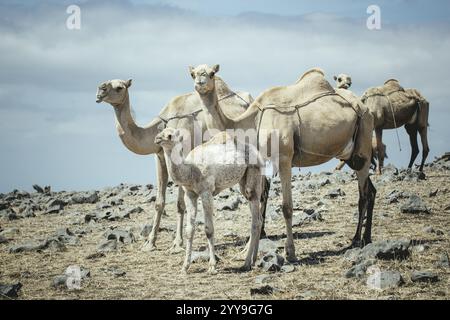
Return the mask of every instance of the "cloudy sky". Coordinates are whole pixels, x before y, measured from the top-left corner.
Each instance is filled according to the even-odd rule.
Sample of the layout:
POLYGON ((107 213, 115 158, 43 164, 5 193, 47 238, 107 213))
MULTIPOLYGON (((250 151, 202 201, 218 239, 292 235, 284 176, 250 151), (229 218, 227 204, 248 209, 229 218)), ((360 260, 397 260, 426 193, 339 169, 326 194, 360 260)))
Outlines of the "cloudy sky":
MULTIPOLYGON (((307 69, 318 66, 324 69, 329 80, 337 73, 343 72, 353 75, 353 92, 360 94, 369 87, 379 85, 389 78, 398 78, 403 86, 418 88, 431 103, 429 136, 431 151, 429 159, 448 150, 450 111, 450 78, 448 74, 450 63, 450 2, 402 0, 388 1, 271 1, 267 0, 227 1, 192 0, 152 1, 137 0, 129 1, 3 1, 0 5, 0 193, 16 188, 30 190, 32 184, 51 185, 54 190, 74 190, 100 188, 121 183, 149 183, 155 180, 153 156, 139 156, 131 153, 123 146, 116 134, 112 106, 95 103, 96 87, 100 82, 115 78, 134 78, 130 94, 138 123, 144 125, 153 118, 171 97, 194 90, 186 66, 204 63, 221 65, 220 74, 233 89, 249 91, 255 97, 267 87, 292 83, 307 69), (81 30, 69 30, 66 26, 66 7, 76 3, 81 9, 81 30), (366 28, 367 6, 377 4, 381 9, 381 30, 371 31, 366 28)), ((410 148, 405 129, 399 131, 403 151, 399 151, 393 130, 385 131, 385 141, 388 146, 389 162, 406 167, 410 153, 410 148)), ((335 160, 313 170, 334 168, 335 160)))

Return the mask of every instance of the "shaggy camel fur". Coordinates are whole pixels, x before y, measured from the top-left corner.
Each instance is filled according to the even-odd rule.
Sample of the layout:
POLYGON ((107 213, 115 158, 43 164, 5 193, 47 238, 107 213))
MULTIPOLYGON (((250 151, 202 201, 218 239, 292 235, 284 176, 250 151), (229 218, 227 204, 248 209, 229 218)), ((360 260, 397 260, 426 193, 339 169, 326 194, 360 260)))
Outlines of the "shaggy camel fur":
MULTIPOLYGON (((197 93, 193 92, 173 98, 163 109, 158 116, 145 127, 141 127, 136 124, 131 111, 128 89, 132 84, 131 80, 112 80, 102 83, 97 89, 97 104, 103 101, 112 105, 116 115, 116 125, 119 136, 123 143, 130 151, 141 155, 156 154, 157 194, 155 205, 156 212, 152 230, 142 249, 148 251, 154 250, 161 219, 165 206, 165 201, 168 176, 164 153, 160 146, 154 143, 154 139, 163 127, 183 128, 189 131, 194 138, 194 128, 197 119, 202 127, 200 128, 202 133, 206 130, 206 119, 201 107, 201 101, 197 93)), ((221 78, 216 76, 215 80, 220 96, 220 107, 227 114, 234 117, 244 112, 253 98, 247 93, 233 93, 221 78)), ((178 212, 176 236, 170 251, 178 251, 183 245, 183 220, 185 209, 183 188, 179 187, 177 205, 178 212)), ((192 148, 196 139, 192 139, 192 148)))
POLYGON ((370 111, 374 118, 374 125, 377 141, 377 145, 379 157, 377 172, 380 175, 384 162, 384 158, 382 152, 382 135, 383 129, 392 129, 404 126, 410 138, 411 152, 410 162, 407 166, 410 171, 419 152, 417 140, 417 134, 420 134, 422 145, 422 159, 419 170, 423 177, 423 167, 429 152, 427 133, 429 110, 429 102, 415 89, 405 89, 401 87, 398 81, 394 79, 390 79, 385 82, 383 86, 368 89, 363 95, 362 100, 370 111))
POLYGON ((352 84, 352 81, 350 76, 346 74, 338 74, 340 75, 336 76, 333 77, 336 82, 336 84, 337 88, 342 89, 349 89, 352 84))
MULTIPOLYGON (((245 113, 233 120, 218 109, 218 120, 222 122, 227 129, 256 129, 258 145, 263 156, 267 159, 272 159, 274 171, 280 174, 282 193, 282 209, 286 224, 287 237, 285 247, 287 259, 291 261, 296 260, 292 228, 292 214, 293 210, 291 182, 291 167, 302 167, 318 165, 326 162, 335 157, 346 161, 357 173, 359 190, 359 221, 352 243, 353 247, 371 243, 371 232, 372 216, 376 191, 369 177, 369 171, 371 155, 371 140, 373 128, 373 119, 370 113, 344 89, 334 90, 324 77, 324 73, 319 69, 313 69, 305 73, 294 85, 272 88, 263 92, 250 106, 245 113), (271 150, 271 141, 274 130, 278 142, 279 150, 271 150), (361 236, 363 224, 367 212, 363 240, 361 236)), ((205 107, 215 108, 213 104, 205 107)))
MULTIPOLYGON (((375 136, 373 136, 372 139, 372 153, 371 164, 373 165, 373 169, 375 170, 377 166, 377 164, 376 160, 380 159, 379 158, 377 144, 377 140, 375 136)), ((382 154, 383 158, 388 158, 388 156, 386 152, 386 146, 383 142, 382 147, 382 154)), ((341 160, 335 169, 336 170, 341 170, 344 165, 345 165, 345 161, 343 161, 341 160)))
POLYGON ((197 210, 198 197, 201 197, 205 222, 205 231, 208 241, 210 258, 209 262, 210 266, 209 273, 215 273, 216 257, 215 258, 213 217, 214 203, 213 197, 225 189, 239 183, 241 192, 249 202, 252 215, 252 223, 250 239, 250 245, 243 269, 249 270, 256 260, 257 256, 261 225, 261 217, 259 209, 259 200, 261 196, 262 177, 261 172, 264 164, 255 147, 251 145, 238 146, 235 140, 225 132, 220 133, 208 142, 194 148, 184 159, 181 144, 184 136, 179 129, 167 128, 156 136, 155 140, 164 150, 170 174, 174 182, 182 186, 185 192, 185 199, 188 217, 187 224, 187 242, 185 260, 181 270, 186 273, 190 265, 197 210), (254 156, 255 164, 248 160, 254 156))

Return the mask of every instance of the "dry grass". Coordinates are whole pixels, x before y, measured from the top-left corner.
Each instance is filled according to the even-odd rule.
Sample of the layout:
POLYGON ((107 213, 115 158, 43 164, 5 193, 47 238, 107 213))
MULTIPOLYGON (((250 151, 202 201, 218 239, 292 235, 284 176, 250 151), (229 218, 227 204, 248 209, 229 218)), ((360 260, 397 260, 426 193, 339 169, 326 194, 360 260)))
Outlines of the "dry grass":
MULTIPOLYGON (((219 273, 213 276, 206 274, 207 262, 193 264, 187 277, 179 273, 184 253, 170 255, 165 251, 170 247, 173 237, 172 232, 162 231, 157 242, 158 250, 150 253, 140 252, 143 239, 93 260, 85 258, 94 251, 108 226, 133 227, 138 228, 143 224, 150 221, 154 212, 153 205, 139 203, 139 199, 127 197, 124 203, 141 205, 145 211, 121 222, 102 222, 93 227, 91 232, 81 238, 80 245, 70 246, 63 252, 40 252, 9 254, 7 249, 13 244, 22 242, 28 239, 45 238, 61 227, 68 227, 73 231, 88 226, 72 224, 78 217, 72 213, 61 215, 45 215, 14 221, 1 221, 1 228, 17 227, 21 234, 8 244, 0 244, 0 283, 22 282, 23 286, 20 295, 20 299, 251 299, 250 288, 255 286, 255 277, 265 273, 259 268, 245 273, 234 271, 243 263, 233 259, 243 247, 240 243, 248 234, 250 216, 246 206, 241 205, 234 221, 224 220, 220 214, 216 215, 215 223, 218 254, 221 259, 218 266, 219 273), (83 283, 81 291, 55 290, 51 285, 54 277, 63 273, 67 266, 77 264, 90 269, 91 277, 83 283), (116 277, 105 270, 111 266, 117 266, 126 272, 125 277, 116 277), (230 239, 223 236, 232 230, 240 239, 230 239)), ((397 289, 380 292, 367 289, 364 280, 348 279, 342 276, 351 265, 338 252, 348 245, 355 229, 356 221, 353 215, 357 208, 357 186, 355 181, 340 186, 346 193, 345 197, 330 201, 334 209, 323 214, 324 221, 293 228, 298 236, 295 242, 297 257, 304 262, 291 273, 274 273, 270 284, 280 290, 269 296, 257 296, 257 298, 290 299, 308 298, 313 299, 449 299, 449 269, 437 268, 435 263, 443 252, 450 252, 450 212, 443 209, 449 205, 450 180, 448 173, 429 171, 427 181, 415 182, 398 182, 377 186, 378 190, 373 229, 373 240, 408 238, 426 242, 430 247, 423 252, 414 252, 406 261, 380 261, 376 264, 383 269, 400 271, 406 283, 397 289), (418 215, 402 214, 399 209, 402 203, 387 204, 384 197, 393 189, 404 190, 414 193, 423 198, 432 211, 432 215, 418 215), (434 284, 419 284, 410 282, 410 273, 414 270, 431 270, 439 275, 440 281, 434 284), (441 230, 445 234, 424 233, 423 229, 428 226, 441 230), (432 188, 439 188, 438 196, 431 198, 427 197, 432 188)), ((281 235, 285 232, 283 219, 266 224, 268 235, 281 235)), ((167 205, 168 217, 163 217, 162 226, 174 226, 176 217, 176 205, 172 202, 167 205)), ((79 205, 68 207, 68 211, 87 213, 95 206, 79 205)), ((200 229, 196 234, 195 247, 205 246, 207 241, 200 229)), ((316 198, 322 198, 330 185, 313 193, 316 198)), ((307 199, 313 196, 312 192, 297 196, 307 199)), ((280 199, 273 199, 272 202, 279 203, 280 199)), ((372 178, 377 185, 377 177, 372 178)))

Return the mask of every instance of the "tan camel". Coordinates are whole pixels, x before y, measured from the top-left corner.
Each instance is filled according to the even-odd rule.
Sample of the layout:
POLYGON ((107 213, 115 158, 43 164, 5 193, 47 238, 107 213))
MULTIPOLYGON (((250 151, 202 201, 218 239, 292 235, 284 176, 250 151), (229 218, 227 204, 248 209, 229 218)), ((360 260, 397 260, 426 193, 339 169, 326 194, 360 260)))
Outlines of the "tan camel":
POLYGON ((422 159, 419 171, 424 178, 423 169, 424 164, 429 152, 429 147, 427 137, 427 133, 429 110, 429 102, 415 89, 405 89, 401 87, 398 81, 394 79, 390 79, 385 82, 383 86, 368 89, 363 95, 362 100, 371 112, 374 118, 374 125, 379 156, 377 169, 377 173, 380 174, 384 163, 384 158, 382 152, 382 135, 383 129, 392 129, 404 126, 409 136, 412 150, 408 169, 410 171, 419 152, 417 140, 417 133, 420 134, 422 145, 422 159))
POLYGON ((338 74, 340 75, 336 76, 333 77, 336 82, 336 84, 337 88, 342 89, 349 89, 352 84, 352 81, 350 76, 346 74, 338 74))
MULTIPOLYGON (((205 123, 209 131, 208 136, 214 136, 220 131, 222 131, 226 129, 225 125, 220 118, 219 110, 227 110, 221 106, 221 97, 227 95, 222 92, 224 87, 217 86, 215 79, 220 68, 221 67, 217 64, 210 67, 207 65, 203 64, 196 67, 189 66, 189 71, 191 76, 194 81, 194 88, 200 97, 205 123)), ((263 192, 261 200, 261 206, 260 211, 265 221, 266 207, 270 186, 270 181, 264 176, 263 183, 263 192)), ((266 235, 264 224, 260 233, 261 237, 265 237, 266 235)))
MULTIPOLYGON (((265 91, 252 103, 245 113, 235 119, 230 118, 218 109, 219 119, 227 129, 255 129, 260 150, 265 159, 272 159, 275 173, 279 171, 283 196, 282 208, 286 224, 287 237, 285 247, 287 260, 296 260, 292 229, 292 213, 291 168, 319 165, 336 157, 344 160, 357 172, 360 196, 359 201, 359 221, 352 245, 364 245, 371 242, 371 226, 373 209, 376 191, 369 177, 369 170, 371 154, 371 139, 373 127, 373 118, 363 105, 354 100, 347 90, 340 89, 334 90, 324 77, 324 73, 319 69, 313 69, 305 73, 294 85, 273 88, 265 91), (271 151, 273 131, 277 137, 279 149, 271 151), (364 235, 361 241, 362 225, 367 212, 364 235)), ((214 109, 214 105, 206 106, 214 109)))
MULTIPOLYGON (((154 141, 157 134, 165 127, 183 128, 188 130, 193 138, 196 124, 201 126, 200 130, 202 134, 206 129, 206 120, 201 107, 201 101, 197 93, 193 92, 173 98, 163 109, 158 116, 145 127, 141 127, 136 124, 131 111, 128 89, 132 84, 131 80, 112 80, 102 83, 97 89, 97 104, 103 101, 112 105, 116 115, 116 125, 119 136, 124 144, 130 151, 141 155, 156 154, 157 188, 157 196, 155 204, 156 214, 151 232, 142 249, 148 251, 154 250, 161 219, 165 206, 165 201, 168 178, 166 163, 163 150, 154 141)), ((253 98, 247 93, 233 93, 221 78, 215 77, 216 86, 220 92, 220 106, 225 113, 233 117, 244 112, 253 98)), ((176 236, 171 251, 178 251, 183 245, 183 219, 185 208, 183 191, 180 186, 178 193, 177 208, 177 227, 176 236)), ((196 141, 192 139, 192 148, 196 141)), ((200 140, 197 144, 202 142, 200 136, 200 140)))
POLYGON ((185 274, 190 266, 198 199, 201 198, 205 220, 205 231, 208 241, 210 258, 209 262, 210 266, 209 273, 215 273, 216 259, 214 245, 214 229, 213 220, 214 202, 213 197, 225 189, 239 183, 241 192, 249 202, 252 215, 252 225, 248 251, 244 266, 244 270, 250 270, 252 264, 256 262, 262 219, 259 209, 259 202, 262 192, 262 178, 261 171, 264 165, 255 147, 250 145, 239 146, 233 137, 224 132, 219 133, 208 142, 196 147, 184 159, 181 143, 185 137, 180 129, 166 128, 156 136, 155 140, 164 150, 170 174, 175 183, 182 186, 184 190, 188 216, 187 225, 187 237, 186 254, 182 270, 185 274), (253 155, 255 163, 249 162, 253 155))
MULTIPOLYGON (((380 159, 379 158, 378 150, 377 145, 377 140, 375 136, 373 136, 372 139, 372 154, 371 163, 374 167, 373 166, 374 170, 377 168, 377 164, 376 160, 380 159)), ((382 147, 382 154, 383 158, 388 158, 388 156, 386 152, 386 146, 383 142, 382 147)), ((335 169, 336 170, 340 171, 345 164, 345 161, 343 161, 341 160, 335 169)))

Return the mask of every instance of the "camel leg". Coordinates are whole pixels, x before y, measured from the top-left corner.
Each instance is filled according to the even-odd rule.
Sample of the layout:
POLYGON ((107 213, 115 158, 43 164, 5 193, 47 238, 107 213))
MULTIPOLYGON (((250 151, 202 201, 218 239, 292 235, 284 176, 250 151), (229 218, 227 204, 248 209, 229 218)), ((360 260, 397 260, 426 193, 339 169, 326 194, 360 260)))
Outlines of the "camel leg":
POLYGON ((209 192, 203 192, 201 196, 203 209, 205 220, 205 232, 208 242, 210 258, 209 263, 210 267, 209 268, 208 273, 212 274, 216 274, 217 272, 215 267, 217 262, 216 260, 214 244, 214 231, 213 218, 214 204, 213 195, 209 192))
POLYGON ((182 248, 183 245, 183 224, 184 216, 186 208, 184 200, 184 191, 182 187, 179 187, 178 190, 177 209, 178 213, 177 218, 177 223, 176 236, 173 243, 171 248, 169 250, 170 253, 177 253, 185 249, 182 248))
POLYGON ((186 274, 191 262, 192 249, 192 245, 195 231, 195 223, 197 212, 197 202, 198 196, 194 193, 189 191, 185 193, 185 201, 187 213, 187 226, 186 230, 187 236, 187 242, 186 247, 185 260, 182 268, 182 272, 186 274))
MULTIPOLYGON (((367 210, 368 210, 369 198, 369 183, 371 184, 369 177, 369 168, 370 164, 368 160, 362 169, 356 172, 358 180, 359 197, 358 206, 358 223, 355 235, 352 241, 352 247, 362 247, 363 245, 361 238, 362 229, 367 210)), ((370 236, 370 232, 368 235, 370 236)))
POLYGON ((410 139, 411 150, 411 154, 410 161, 408 167, 408 171, 410 171, 419 152, 418 144, 417 139, 417 132, 418 134, 417 125, 415 124, 406 124, 405 127, 410 139))
POLYGON ((422 158, 420 167, 419 171, 422 172, 423 172, 423 167, 424 165, 429 152, 429 148, 427 136, 427 127, 423 127, 425 128, 419 128, 419 133, 421 138, 422 148, 422 158))
POLYGON ((262 224, 260 234, 260 238, 265 238, 267 237, 265 229, 266 211, 267 207, 267 203, 269 195, 270 187, 270 181, 267 177, 263 177, 262 182, 262 189, 260 205, 260 211, 262 218, 262 224))
POLYGON ((376 190, 369 176, 367 178, 368 188, 368 192, 367 196, 368 202, 367 207, 366 220, 364 233, 363 238, 363 244, 364 246, 372 242, 371 239, 371 234, 372 222, 374 203, 375 205, 376 190))
POLYGON ((147 251, 152 251, 156 248, 155 243, 157 238, 157 234, 159 230, 160 223, 161 217, 164 211, 165 205, 166 191, 168 180, 168 173, 164 155, 162 152, 157 154, 156 158, 157 180, 157 195, 155 203, 155 213, 153 225, 152 230, 142 248, 142 250, 147 251))
POLYGON ((291 178, 292 174, 291 169, 291 161, 292 157, 285 156, 280 158, 280 176, 282 191, 283 198, 282 199, 282 210, 286 225, 286 231, 287 237, 285 245, 285 249, 286 257, 289 262, 295 262, 296 260, 294 242, 293 240, 292 223, 293 206, 292 199, 291 178))
POLYGON ((340 160, 339 164, 336 166, 335 170, 338 171, 342 169, 345 164, 345 161, 341 160, 340 160))
POLYGON ((384 154, 382 151, 383 146, 382 137, 382 129, 375 129, 376 139, 377 145, 378 159, 378 163, 376 171, 378 175, 381 175, 381 171, 383 166, 384 166, 384 154))

